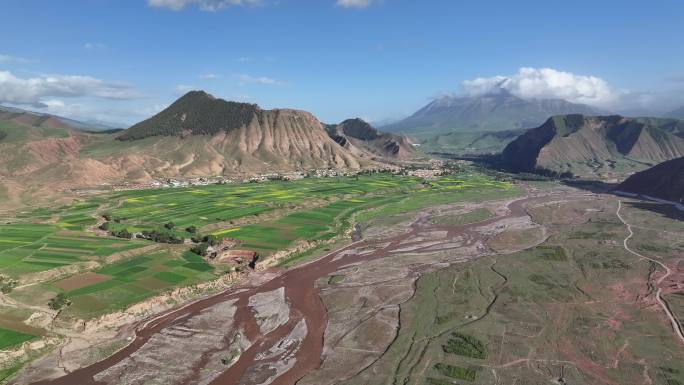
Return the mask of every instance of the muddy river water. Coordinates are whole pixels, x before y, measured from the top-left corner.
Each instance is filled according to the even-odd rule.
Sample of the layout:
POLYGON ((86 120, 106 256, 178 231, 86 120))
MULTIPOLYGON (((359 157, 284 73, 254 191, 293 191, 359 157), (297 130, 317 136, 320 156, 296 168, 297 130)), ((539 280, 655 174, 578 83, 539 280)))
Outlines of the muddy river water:
MULTIPOLYGON (((526 216, 525 204, 537 198, 529 197, 509 202, 507 214, 476 223, 461 226, 431 225, 423 217, 412 224, 407 232, 390 237, 376 240, 361 240, 310 263, 281 272, 269 281, 254 287, 239 285, 220 293, 178 309, 172 310, 141 322, 137 327, 135 337, 129 345, 108 358, 59 378, 38 382, 33 385, 70 385, 105 384, 95 380, 98 374, 116 365, 140 350, 151 338, 164 330, 175 326, 213 306, 229 301, 235 301, 236 310, 233 322, 234 328, 239 328, 251 344, 232 365, 219 375, 211 380, 210 385, 222 385, 260 383, 249 372, 256 366, 282 361, 288 354, 293 363, 280 373, 273 374, 268 383, 278 385, 291 385, 320 366, 326 325, 326 311, 316 286, 316 281, 346 266, 389 256, 393 251, 406 246, 406 240, 423 232, 438 230, 447 231, 450 237, 467 236, 471 242, 482 241, 483 234, 472 230, 476 227, 495 223, 500 220, 526 216), (290 307, 290 317, 287 321, 266 334, 262 334, 253 310, 249 304, 250 298, 257 294, 270 292, 284 287, 285 298, 290 307), (301 327, 305 323, 306 335, 295 344, 286 345, 281 344, 299 323, 301 327), (384 245, 371 252, 359 255, 353 253, 337 258, 343 252, 354 248, 379 245, 384 245), (272 348, 280 343, 279 354, 274 354, 272 348)), ((198 366, 195 370, 198 375, 203 368, 198 366)), ((429 246, 434 249, 434 241, 429 246)))

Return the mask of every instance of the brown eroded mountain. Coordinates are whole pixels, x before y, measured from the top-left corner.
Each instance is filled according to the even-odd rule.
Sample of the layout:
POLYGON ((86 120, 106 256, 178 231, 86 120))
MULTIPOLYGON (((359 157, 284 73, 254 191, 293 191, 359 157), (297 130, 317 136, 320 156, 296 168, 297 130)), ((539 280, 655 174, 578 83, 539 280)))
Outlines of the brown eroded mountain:
POLYGON ((619 116, 588 117, 581 115, 561 115, 549 119, 543 125, 529 130, 508 145, 503 152, 502 158, 505 166, 516 171, 536 172, 572 175, 586 177, 599 177, 605 179, 621 178, 634 172, 642 170, 661 162, 679 157, 684 156, 684 122, 678 120, 650 118, 626 118, 619 116))
POLYGON ((353 153, 362 157, 372 157, 405 159, 414 155, 415 151, 412 143, 405 136, 381 132, 375 129, 368 123, 358 118, 346 120, 340 124, 327 126, 328 135, 339 144, 353 153))
POLYGON ((194 91, 185 95, 156 115, 123 131, 98 133, 63 125, 52 124, 49 118, 36 124, 36 120, 24 121, 9 113, 4 121, 0 115, 0 177, 4 183, 0 195, 16 199, 21 191, 31 191, 38 194, 64 188, 82 187, 126 181, 143 182, 165 177, 191 177, 225 175, 245 175, 264 172, 304 170, 315 168, 357 169, 369 166, 376 166, 387 160, 404 158, 412 150, 406 139, 400 136, 380 133, 370 127, 371 136, 360 135, 346 122, 338 126, 348 142, 342 143, 331 138, 330 128, 307 112, 287 109, 264 110, 253 104, 229 102, 200 91, 194 91))

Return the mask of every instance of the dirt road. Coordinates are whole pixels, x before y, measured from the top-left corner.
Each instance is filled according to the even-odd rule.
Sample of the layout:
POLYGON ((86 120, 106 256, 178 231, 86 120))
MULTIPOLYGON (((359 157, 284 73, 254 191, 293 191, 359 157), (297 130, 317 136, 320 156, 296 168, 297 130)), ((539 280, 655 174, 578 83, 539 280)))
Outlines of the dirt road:
POLYGON ((664 300, 661 297, 662 289, 661 285, 664 280, 671 275, 671 269, 659 260, 645 256, 633 250, 628 246, 628 242, 634 235, 631 225, 627 222, 624 219, 620 214, 620 210, 622 209, 622 201, 618 201, 618 208, 616 214, 622 223, 626 226, 629 233, 627 237, 623 241, 623 246, 626 251, 642 259, 645 259, 658 265, 664 269, 666 273, 657 280, 656 284, 657 290, 656 295, 656 299, 669 319, 672 326, 673 330, 680 341, 684 344, 684 332, 681 325, 664 300))

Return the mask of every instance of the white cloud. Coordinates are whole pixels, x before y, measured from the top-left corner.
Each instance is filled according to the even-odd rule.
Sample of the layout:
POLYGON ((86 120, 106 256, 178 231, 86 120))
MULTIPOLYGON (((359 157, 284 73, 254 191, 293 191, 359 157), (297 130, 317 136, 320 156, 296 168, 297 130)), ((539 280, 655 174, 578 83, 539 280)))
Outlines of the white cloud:
POLYGON ((257 6, 262 4, 264 0, 148 0, 149 7, 166 8, 176 11, 178 11, 188 6, 194 5, 205 11, 216 11, 234 6, 257 6))
POLYGON ((30 105, 44 105, 44 99, 52 97, 92 97, 104 99, 117 99, 121 100, 132 99, 140 96, 138 92, 131 86, 123 83, 109 82, 89 76, 73 75, 42 75, 31 78, 19 78, 8 71, 0 71, 0 102, 30 105))
POLYGON ((337 0, 336 2, 337 6, 343 7, 346 8, 366 8, 372 4, 373 0, 337 0))
POLYGON ((40 112, 48 113, 54 115, 65 117, 70 117, 79 120, 93 120, 98 119, 109 120, 107 114, 102 114, 91 106, 86 105, 78 102, 74 103, 69 103, 59 99, 43 100, 44 107, 39 108, 40 112))
POLYGON ((284 85, 288 83, 283 81, 282 81, 268 77, 263 76, 259 77, 255 77, 244 74, 240 74, 239 77, 239 84, 242 85, 250 84, 273 85, 284 85))
POLYGON ((80 101, 70 102, 59 99, 48 99, 43 102, 44 106, 39 108, 32 108, 36 111, 69 118, 79 120, 83 122, 95 122, 106 123, 118 127, 125 127, 129 124, 149 116, 148 114, 143 115, 130 108, 113 108, 110 106, 80 101))
POLYGON ((11 62, 18 63, 25 63, 29 62, 29 60, 24 58, 8 55, 0 54, 0 63, 13 63, 11 62))
POLYGON ((219 75, 212 73, 207 73, 199 75, 200 78, 206 80, 210 80, 219 78, 219 75))
POLYGON ((521 98, 557 98, 579 103, 583 103, 604 106, 612 104, 620 97, 621 93, 613 90, 606 81, 598 77, 592 76, 579 75, 549 68, 530 68, 526 67, 521 69, 514 75, 501 75, 464 81, 461 88, 467 95, 480 95, 500 89, 504 89, 521 98))

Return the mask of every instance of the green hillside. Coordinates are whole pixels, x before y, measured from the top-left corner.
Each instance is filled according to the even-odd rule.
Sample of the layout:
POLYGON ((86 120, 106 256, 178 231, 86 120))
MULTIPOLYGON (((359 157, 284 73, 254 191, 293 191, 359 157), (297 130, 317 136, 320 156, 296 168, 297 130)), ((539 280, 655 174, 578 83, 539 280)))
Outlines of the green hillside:
POLYGON ((224 130, 229 131, 247 125, 255 116, 260 109, 254 104, 231 102, 216 98, 202 91, 191 91, 179 99, 166 109, 154 116, 131 127, 119 136, 118 140, 135 140, 155 136, 176 136, 188 134, 205 135, 212 135, 224 130))

